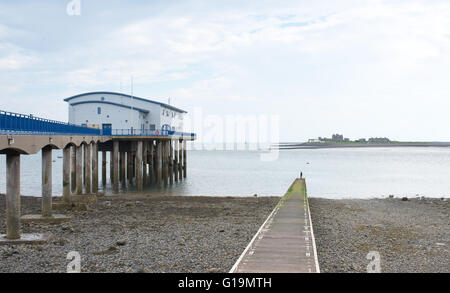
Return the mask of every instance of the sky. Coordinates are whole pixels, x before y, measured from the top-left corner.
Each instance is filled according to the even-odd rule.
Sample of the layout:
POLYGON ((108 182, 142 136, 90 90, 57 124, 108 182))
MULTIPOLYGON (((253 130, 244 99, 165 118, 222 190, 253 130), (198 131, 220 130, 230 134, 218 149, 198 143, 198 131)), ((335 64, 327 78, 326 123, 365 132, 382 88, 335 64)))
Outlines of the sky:
POLYGON ((450 141, 450 0, 405 1, 351 0, 279 1, 120 1, 80 0, 80 15, 68 15, 67 8, 72 0, 24 1, 0 1, 0 109, 66 121, 68 110, 63 98, 90 91, 112 91, 130 93, 133 75, 133 95, 170 103, 191 113, 200 108, 204 116, 225 117, 232 115, 274 115, 278 117, 280 141, 302 141, 320 136, 329 137, 336 132, 352 139, 364 137, 388 137, 395 140, 450 141))

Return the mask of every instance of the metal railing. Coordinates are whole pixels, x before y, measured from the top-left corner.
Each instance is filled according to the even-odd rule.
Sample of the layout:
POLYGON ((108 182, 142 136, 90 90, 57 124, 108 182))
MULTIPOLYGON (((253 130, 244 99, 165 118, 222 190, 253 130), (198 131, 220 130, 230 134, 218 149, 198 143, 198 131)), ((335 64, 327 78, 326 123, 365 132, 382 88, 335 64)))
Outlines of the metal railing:
POLYGON ((97 136, 101 135, 101 130, 99 129, 76 125, 58 121, 41 118, 28 115, 4 111, 0 110, 0 134, 28 134, 51 135, 93 135, 97 136))
POLYGON ((111 134, 111 136, 174 136, 189 137, 194 138, 196 137, 195 133, 180 132, 167 130, 154 130, 142 129, 112 129, 111 134))
POLYGON ((195 138, 197 136, 193 133, 179 132, 167 130, 153 130, 131 129, 106 129, 104 134, 102 129, 100 129, 83 126, 47 119, 16 113, 4 111, 0 110, 0 134, 4 134, 27 135, 31 134, 38 135, 82 135, 105 136, 175 136, 195 138))

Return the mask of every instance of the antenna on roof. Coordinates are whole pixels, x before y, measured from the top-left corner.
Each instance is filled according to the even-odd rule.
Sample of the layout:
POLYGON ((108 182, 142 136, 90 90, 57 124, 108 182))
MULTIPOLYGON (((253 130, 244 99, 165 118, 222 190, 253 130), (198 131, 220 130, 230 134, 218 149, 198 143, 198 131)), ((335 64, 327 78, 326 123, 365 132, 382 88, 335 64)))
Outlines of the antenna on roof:
POLYGON ((131 102, 131 124, 130 129, 133 129, 133 75, 131 75, 131 96, 130 94, 131 102))

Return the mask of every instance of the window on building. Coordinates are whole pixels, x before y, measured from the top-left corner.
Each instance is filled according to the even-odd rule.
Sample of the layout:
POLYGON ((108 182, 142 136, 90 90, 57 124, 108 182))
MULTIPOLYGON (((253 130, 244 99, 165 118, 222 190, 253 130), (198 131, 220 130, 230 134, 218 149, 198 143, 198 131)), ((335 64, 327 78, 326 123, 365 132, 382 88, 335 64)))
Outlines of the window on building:
POLYGON ((156 129, 155 124, 150 124, 150 130, 155 130, 156 129))
POLYGON ((97 113, 100 114, 101 114, 101 107, 98 107, 97 109, 97 113))

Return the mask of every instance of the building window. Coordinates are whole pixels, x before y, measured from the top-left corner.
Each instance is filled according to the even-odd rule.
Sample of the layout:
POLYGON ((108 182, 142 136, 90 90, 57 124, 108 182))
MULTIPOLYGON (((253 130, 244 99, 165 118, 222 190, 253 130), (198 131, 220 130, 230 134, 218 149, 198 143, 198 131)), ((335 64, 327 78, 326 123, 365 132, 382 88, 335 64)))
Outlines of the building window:
POLYGON ((155 128, 155 124, 150 124, 150 130, 155 130, 156 126, 155 128))
POLYGON ((101 97, 101 100, 104 101, 106 99, 103 97, 101 97))
POLYGON ((97 112, 100 116, 101 112, 101 107, 98 107, 97 110, 97 112))

